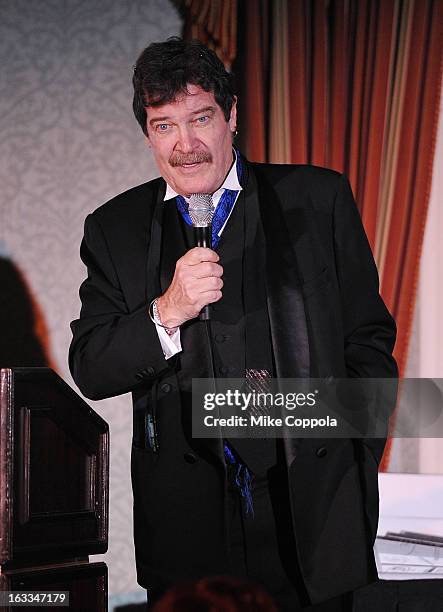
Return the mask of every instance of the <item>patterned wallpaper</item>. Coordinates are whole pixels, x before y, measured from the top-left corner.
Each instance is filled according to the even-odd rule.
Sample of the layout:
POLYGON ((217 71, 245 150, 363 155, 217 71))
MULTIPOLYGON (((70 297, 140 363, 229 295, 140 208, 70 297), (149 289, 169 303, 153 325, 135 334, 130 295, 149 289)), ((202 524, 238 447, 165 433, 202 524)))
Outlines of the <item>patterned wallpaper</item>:
MULTIPOLYGON (((50 359, 56 370, 69 384, 73 385, 67 366, 67 353, 71 335, 68 323, 79 314, 78 288, 86 273, 78 254, 85 215, 115 194, 154 177, 157 173, 140 129, 132 115, 131 67, 140 51, 149 43, 180 33, 181 22, 174 6, 167 0, 0 0, 0 257, 8 259, 18 268, 42 316, 41 325, 47 329, 50 359)), ((104 559, 109 566, 110 594, 136 590, 131 522, 132 504, 129 477, 129 458, 131 423, 130 397, 88 403, 111 425, 110 548, 104 559)))

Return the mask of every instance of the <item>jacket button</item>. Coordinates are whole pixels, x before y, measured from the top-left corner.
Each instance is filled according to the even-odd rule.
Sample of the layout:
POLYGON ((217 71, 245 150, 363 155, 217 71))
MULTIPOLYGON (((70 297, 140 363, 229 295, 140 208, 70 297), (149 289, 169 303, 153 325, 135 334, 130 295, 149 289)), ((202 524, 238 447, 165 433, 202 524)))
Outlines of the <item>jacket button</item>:
POLYGON ((197 460, 197 458, 195 454, 191 452, 188 452, 184 454, 184 459, 187 463, 192 464, 194 464, 197 460))
POLYGON ((222 366, 219 368, 219 372, 224 375, 226 375, 228 373, 228 369, 227 366, 222 366))
POLYGON ((216 334, 215 337, 216 342, 221 343, 225 341, 225 336, 222 334, 216 334))
POLYGON ((326 456, 327 454, 327 448, 325 447, 319 447, 316 452, 317 457, 321 458, 326 456))
POLYGON ((169 393, 171 389, 171 385, 168 383, 163 383, 160 388, 163 393, 169 393))

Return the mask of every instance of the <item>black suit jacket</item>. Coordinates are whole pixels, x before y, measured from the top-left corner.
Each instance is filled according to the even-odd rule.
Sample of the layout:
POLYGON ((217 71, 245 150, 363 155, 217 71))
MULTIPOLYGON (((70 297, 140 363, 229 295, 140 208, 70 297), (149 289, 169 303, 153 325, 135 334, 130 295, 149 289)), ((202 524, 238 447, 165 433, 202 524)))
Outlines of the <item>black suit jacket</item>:
MULTIPOLYGON (((132 391, 135 412, 153 402, 157 404, 160 451, 158 455, 133 443, 132 460, 135 541, 138 581, 148 588, 170 581, 229 571, 224 516, 224 467, 221 440, 208 441, 206 448, 196 447, 183 430, 182 404, 174 358, 165 361, 155 327, 147 315, 147 304, 161 292, 159 266, 165 184, 163 179, 156 179, 116 197, 87 217, 81 255, 89 273, 80 290, 82 305, 80 318, 72 323, 73 338, 70 350, 70 370, 83 395, 95 400, 132 391)), ((265 235, 267 300, 277 377, 394 377, 398 374, 392 355, 396 327, 379 295, 377 270, 347 180, 335 171, 309 166, 250 164, 246 162, 245 205, 259 205, 265 235)), ((299 563, 309 597, 315 603, 367 583, 377 577, 372 550, 378 519, 378 494, 377 471, 385 440, 311 439, 286 439, 285 445, 292 513, 299 563)))

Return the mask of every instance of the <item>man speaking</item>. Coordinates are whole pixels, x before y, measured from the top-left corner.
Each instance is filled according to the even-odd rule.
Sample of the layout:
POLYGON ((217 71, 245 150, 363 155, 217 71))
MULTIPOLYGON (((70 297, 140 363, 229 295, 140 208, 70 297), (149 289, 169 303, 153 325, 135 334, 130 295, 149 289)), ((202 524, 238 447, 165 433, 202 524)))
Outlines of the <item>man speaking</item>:
POLYGON ((263 381, 270 377, 396 377, 396 366, 392 354, 396 327, 378 293, 377 272, 347 179, 335 171, 316 167, 249 163, 232 144, 237 128, 237 102, 231 78, 215 54, 200 43, 172 39, 146 47, 134 68, 134 113, 152 149, 161 177, 119 195, 87 216, 81 254, 89 274, 79 290, 82 303, 80 318, 72 323, 73 338, 69 356, 72 375, 84 395, 95 400, 132 391, 133 401, 132 479, 134 499, 134 532, 138 580, 153 601, 176 582, 212 575, 246 576, 264 586, 283 610, 348 610, 353 590, 377 578, 372 549, 376 533, 378 514, 377 470, 385 440, 317 439, 242 440, 194 439, 191 434, 191 391, 193 378, 230 377, 263 381), (203 194, 213 224, 208 246, 195 246, 192 215, 193 194, 203 194), (207 320, 199 315, 209 305, 207 320))

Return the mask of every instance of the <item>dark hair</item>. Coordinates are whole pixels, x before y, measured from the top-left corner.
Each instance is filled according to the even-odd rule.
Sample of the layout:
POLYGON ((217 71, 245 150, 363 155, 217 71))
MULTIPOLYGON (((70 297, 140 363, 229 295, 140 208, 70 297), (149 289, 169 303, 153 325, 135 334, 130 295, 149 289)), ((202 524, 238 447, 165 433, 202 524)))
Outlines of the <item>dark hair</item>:
POLYGON ((262 587, 246 579, 229 576, 215 576, 201 579, 195 582, 175 585, 154 604, 153 612, 194 612, 212 612, 216 610, 220 612, 277 612, 277 607, 272 599, 262 587))
POLYGON ((223 111, 226 121, 228 121, 234 98, 233 76, 226 71, 223 64, 216 54, 199 41, 193 40, 189 42, 177 37, 173 37, 162 43, 153 43, 143 50, 138 58, 134 68, 133 83, 134 90, 133 109, 135 116, 143 131, 147 136, 146 117, 146 106, 154 107, 173 102, 179 94, 186 93, 188 84, 199 85, 203 90, 213 93, 217 103, 223 111))

